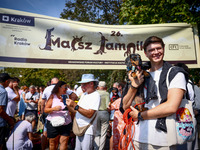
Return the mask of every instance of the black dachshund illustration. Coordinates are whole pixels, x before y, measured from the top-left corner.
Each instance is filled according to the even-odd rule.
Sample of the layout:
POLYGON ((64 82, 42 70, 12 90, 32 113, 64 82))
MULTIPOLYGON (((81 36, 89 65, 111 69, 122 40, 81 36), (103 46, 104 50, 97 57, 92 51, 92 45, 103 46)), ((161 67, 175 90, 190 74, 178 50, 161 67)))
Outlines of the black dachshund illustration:
POLYGON ((46 37, 45 35, 46 43, 46 44, 44 48, 42 48, 38 47, 42 50, 52 50, 51 47, 51 37, 54 35, 51 35, 51 32, 55 29, 53 28, 49 29, 47 29, 46 32, 46 37))
POLYGON ((106 41, 108 41, 108 39, 106 39, 104 35, 100 32, 99 32, 101 35, 101 41, 100 39, 101 44, 99 50, 93 54, 100 54, 103 55, 101 54, 106 53, 105 50, 105 45, 106 41))

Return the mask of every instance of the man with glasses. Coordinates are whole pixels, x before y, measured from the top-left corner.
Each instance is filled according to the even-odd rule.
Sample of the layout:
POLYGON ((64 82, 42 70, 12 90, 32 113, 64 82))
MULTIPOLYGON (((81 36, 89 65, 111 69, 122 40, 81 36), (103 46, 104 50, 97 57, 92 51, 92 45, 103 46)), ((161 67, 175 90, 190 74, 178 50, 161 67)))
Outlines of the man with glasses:
MULTIPOLYGON (((181 102, 186 89, 186 85, 187 73, 183 70, 175 66, 171 71, 169 77, 171 78, 169 79, 170 83, 167 88, 166 81, 166 76, 168 71, 171 66, 169 63, 164 61, 163 59, 165 51, 165 46, 163 41, 160 37, 152 36, 147 38, 144 44, 144 51, 145 55, 150 61, 149 63, 150 67, 149 71, 150 75, 149 83, 152 83, 150 87, 155 87, 148 90, 149 86, 147 84, 147 90, 144 89, 146 103, 145 106, 148 110, 140 112, 131 105, 138 88, 144 81, 144 76, 141 71, 137 71, 136 76, 138 77, 134 78, 129 73, 129 78, 131 82, 131 86, 126 94, 122 100, 122 106, 124 110, 131 108, 132 110, 129 114, 135 121, 139 121, 139 124, 135 124, 135 134, 133 140, 134 146, 137 150, 141 149, 145 150, 154 149, 174 149, 177 147, 169 144, 168 145, 166 124, 165 121, 166 117, 176 113, 181 102)), ((133 149, 130 143, 129 149, 133 149)))

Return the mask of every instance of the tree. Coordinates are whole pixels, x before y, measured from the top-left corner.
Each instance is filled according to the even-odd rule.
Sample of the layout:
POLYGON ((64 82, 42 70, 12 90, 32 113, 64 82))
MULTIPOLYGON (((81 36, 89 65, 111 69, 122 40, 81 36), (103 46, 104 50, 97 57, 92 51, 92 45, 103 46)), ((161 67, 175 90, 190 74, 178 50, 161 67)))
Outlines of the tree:
MULTIPOLYGON (((122 5, 120 15, 119 13, 120 19, 120 24, 152 24, 167 23, 171 23, 184 22, 192 24, 197 24, 198 31, 200 31, 200 5, 199 0, 147 0, 124 0, 122 5)), ((191 79, 192 80, 196 83, 198 83, 200 79, 199 75, 200 69, 190 69, 191 79)))
POLYGON ((2 70, 0 70, 0 73, 4 72, 9 74, 12 77, 18 77, 20 80, 20 86, 26 85, 28 86, 32 85, 39 86, 46 86, 48 81, 50 81, 53 77, 57 77, 61 80, 67 82, 67 83, 73 90, 73 86, 78 83, 77 82, 81 80, 81 78, 82 74, 91 73, 95 75, 95 77, 99 79, 99 80, 106 81, 107 85, 108 88, 112 87, 112 84, 117 81, 120 82, 124 81, 125 74, 125 70, 82 70, 84 69, 80 70, 71 69, 73 70, 59 69, 46 69, 26 68, 5 68, 2 70))
MULTIPOLYGON (((109 24, 113 25, 122 24, 144 24, 163 23, 176 22, 199 23, 200 21, 199 13, 200 9, 200 5, 199 0, 139 0, 67 0, 65 6, 65 8, 61 14, 61 18, 70 20, 102 24, 109 24)), ((70 70, 48 69, 40 69, 18 68, 5 68, 3 71, 11 74, 11 76, 18 76, 21 80, 21 85, 28 85, 28 86, 32 84, 40 86, 41 85, 45 85, 51 78, 56 76, 61 80, 66 81, 69 85, 73 86, 78 83, 76 82, 81 80, 81 75, 84 73, 92 73, 101 80, 105 80, 109 88, 116 81, 120 82, 125 80, 123 79, 126 78, 126 70, 84 70, 84 68, 80 70, 70 70)), ((198 84, 200 69, 191 69, 192 79, 198 84)))
MULTIPOLYGON (((120 0, 72 0, 68 0, 70 1, 66 1, 65 8, 61 14, 61 18, 64 19, 72 20, 77 21, 94 23, 101 24, 119 24, 119 15, 122 1, 120 0)), ((119 81, 117 82, 124 81, 125 74, 125 70, 73 70, 62 70, 65 75, 66 80, 71 84, 69 85, 75 85, 77 81, 80 81, 82 73, 93 73, 99 80, 103 80, 106 81, 108 87, 111 87, 114 82, 119 81)))
MULTIPOLYGON (((65 80, 63 81, 67 81, 69 85, 73 86, 78 83, 77 82, 81 80, 82 73, 83 74, 91 73, 94 74, 95 77, 98 78, 99 81, 105 81, 107 83, 107 87, 110 88, 114 82, 120 82, 124 81, 124 79, 126 75, 126 71, 124 70, 76 70, 72 69, 74 70, 62 70, 64 75, 65 80)), ((73 88, 72 86, 71 88, 73 88)))
POLYGON ((102 24, 119 24, 119 17, 120 9, 122 1, 120 0, 68 0, 67 2, 66 0, 65 8, 61 14, 61 18, 70 20, 86 22, 102 24))
POLYGON ((193 24, 196 24, 200 22, 200 16, 199 18, 200 9, 200 5, 199 0, 191 0, 193 1, 187 0, 125 0, 122 5, 120 15, 120 24, 147 24, 166 23, 185 22, 193 24))
POLYGON ((31 85, 42 86, 46 86, 48 81, 52 80, 51 79, 51 78, 56 77, 60 78, 62 80, 66 77, 63 75, 61 70, 55 69, 45 69, 27 68, 3 68, 5 69, 0 71, 3 72, 10 73, 8 74, 12 77, 18 77, 20 80, 20 87, 21 85, 25 85, 29 86, 31 85))

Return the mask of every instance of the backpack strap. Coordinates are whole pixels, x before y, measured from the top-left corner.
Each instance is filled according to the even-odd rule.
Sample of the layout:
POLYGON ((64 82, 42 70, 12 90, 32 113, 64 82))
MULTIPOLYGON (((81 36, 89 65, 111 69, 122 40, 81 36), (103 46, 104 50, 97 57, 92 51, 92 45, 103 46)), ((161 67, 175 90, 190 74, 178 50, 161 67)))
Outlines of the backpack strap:
MULTIPOLYGON (((170 67, 167 73, 166 80, 167 89, 169 86, 169 76, 170 72, 173 67, 170 67)), ((185 92, 184 97, 188 100, 190 100, 190 97, 188 92, 187 83, 188 83, 190 82, 186 82, 186 94, 185 92)))
POLYGON ((188 83, 192 85, 192 88, 194 92, 194 100, 196 98, 195 89, 195 87, 193 86, 195 86, 193 82, 190 80, 188 80, 188 83))
POLYGON ((166 80, 167 89, 169 86, 169 74, 171 70, 173 67, 170 67, 167 73, 166 80))

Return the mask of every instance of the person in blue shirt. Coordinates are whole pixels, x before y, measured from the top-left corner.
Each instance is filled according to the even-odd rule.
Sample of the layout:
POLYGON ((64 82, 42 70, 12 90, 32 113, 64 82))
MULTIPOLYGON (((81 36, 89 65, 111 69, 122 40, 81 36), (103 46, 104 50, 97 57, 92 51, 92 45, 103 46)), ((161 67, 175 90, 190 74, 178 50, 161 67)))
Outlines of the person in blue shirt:
POLYGON ((7 115, 6 111, 8 100, 8 95, 5 89, 9 84, 10 81, 8 80, 13 79, 8 75, 10 74, 5 73, 1 73, 0 76, 0 150, 1 150, 5 149, 6 145, 5 140, 7 132, 6 133, 7 129, 6 130, 7 123, 11 129, 14 127, 14 120, 10 117, 7 115))

